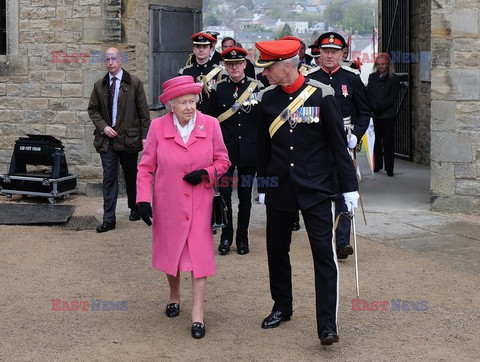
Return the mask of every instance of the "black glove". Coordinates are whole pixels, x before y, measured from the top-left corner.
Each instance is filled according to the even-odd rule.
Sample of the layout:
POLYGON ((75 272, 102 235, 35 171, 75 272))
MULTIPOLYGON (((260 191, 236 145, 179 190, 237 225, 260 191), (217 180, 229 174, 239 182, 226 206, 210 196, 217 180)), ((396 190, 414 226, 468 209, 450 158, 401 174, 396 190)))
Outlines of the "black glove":
POLYGON ((152 224, 151 218, 153 217, 152 209, 150 203, 146 202, 140 202, 139 204, 140 214, 143 221, 149 226, 153 225, 152 224))
POLYGON ((204 180, 204 176, 209 174, 208 173, 205 169, 201 169, 199 170, 193 171, 183 177, 183 180, 193 185, 196 185, 200 183, 204 180))

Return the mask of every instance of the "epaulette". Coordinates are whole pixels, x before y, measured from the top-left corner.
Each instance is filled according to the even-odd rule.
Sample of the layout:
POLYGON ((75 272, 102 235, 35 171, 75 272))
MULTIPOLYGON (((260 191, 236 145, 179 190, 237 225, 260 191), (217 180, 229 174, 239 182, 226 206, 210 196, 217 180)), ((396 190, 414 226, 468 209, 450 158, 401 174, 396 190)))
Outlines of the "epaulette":
POLYGON ((264 86, 262 82, 258 80, 254 79, 256 78, 248 77, 247 75, 246 79, 250 82, 252 82, 252 81, 256 83, 257 84, 257 88, 258 90, 262 90, 264 86))
POLYGON ((319 66, 314 66, 316 67, 313 67, 309 69, 302 75, 307 76, 321 69, 319 66))
POLYGON ((335 96, 335 92, 332 86, 328 85, 312 79, 308 79, 306 83, 322 90, 322 97, 325 97, 329 95, 335 96))
POLYGON ((217 91, 217 87, 219 84, 226 83, 227 79, 228 78, 224 78, 219 81, 215 83, 210 86, 213 90, 217 91))
POLYGON ((191 65, 193 63, 192 61, 194 54, 195 53, 193 53, 189 54, 189 55, 186 62, 185 66, 191 65))
POLYGON ((262 89, 259 93, 258 99, 256 99, 260 102, 262 99, 264 94, 269 91, 274 89, 274 88, 278 86, 276 85, 270 85, 269 87, 262 89))
POLYGON ((192 64, 189 65, 184 67, 179 70, 178 74, 181 75, 182 75, 185 70, 190 68, 194 65, 192 64))
POLYGON ((356 75, 360 75, 360 72, 357 70, 345 65, 341 65, 341 68, 350 72, 354 73, 356 75))

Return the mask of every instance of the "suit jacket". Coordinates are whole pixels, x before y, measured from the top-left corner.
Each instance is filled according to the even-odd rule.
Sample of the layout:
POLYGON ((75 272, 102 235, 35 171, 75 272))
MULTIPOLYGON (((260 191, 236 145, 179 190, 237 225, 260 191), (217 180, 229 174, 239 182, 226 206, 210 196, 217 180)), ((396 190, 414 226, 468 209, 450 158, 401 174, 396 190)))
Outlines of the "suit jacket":
POLYGON ((370 99, 372 105, 373 115, 376 118, 396 118, 396 113, 395 100, 397 99, 400 91, 400 84, 398 76, 394 74, 390 75, 388 74, 381 78, 379 74, 380 73, 376 72, 369 75, 367 89, 370 99))
MULTIPOLYGON (((117 117, 115 130, 119 136, 113 138, 113 148, 117 151, 127 150, 138 151, 142 150, 142 139, 145 139, 149 128, 150 118, 148 104, 142 83, 138 78, 123 70, 123 74, 119 90, 117 109, 117 117)), ((103 133, 105 126, 112 126, 111 115, 111 111, 108 106, 109 90, 109 74, 107 73, 104 78, 97 81, 94 86, 87 109, 90 117, 95 126, 94 135, 94 145, 98 153, 107 151, 110 138, 103 133)))
POLYGON ((326 199, 334 196, 336 192, 333 179, 334 167, 338 174, 339 191, 343 193, 358 190, 358 186, 352 161, 348 153, 341 112, 333 95, 333 89, 329 86, 310 80, 305 80, 300 88, 291 94, 286 93, 282 87, 274 86, 265 89, 262 95, 259 109, 258 148, 258 157, 257 168, 259 192, 266 194, 266 206, 285 211, 295 211, 298 205, 301 210, 307 209, 326 199), (281 126, 272 138, 270 138, 269 127, 276 117, 310 84, 318 89, 303 105, 311 110, 315 109, 319 114, 319 123, 298 123, 292 126, 287 122, 281 126))
POLYGON ((322 67, 312 73, 307 75, 307 77, 332 86, 335 92, 335 97, 339 105, 343 117, 351 117, 351 122, 354 127, 352 133, 360 140, 367 129, 369 125, 371 115, 370 110, 370 104, 366 88, 361 79, 358 71, 348 67, 342 66, 331 72, 322 67))
POLYGON ((236 101, 233 95, 236 91, 238 98, 249 87, 252 81, 256 83, 257 87, 251 97, 247 101, 248 105, 240 107, 232 116, 220 123, 224 141, 228 150, 230 160, 233 165, 241 167, 251 167, 256 165, 256 150, 258 111, 258 106, 254 100, 263 86, 260 82, 248 77, 244 77, 240 82, 236 83, 228 77, 217 84, 212 91, 212 106, 210 114, 217 117, 231 108, 236 101))

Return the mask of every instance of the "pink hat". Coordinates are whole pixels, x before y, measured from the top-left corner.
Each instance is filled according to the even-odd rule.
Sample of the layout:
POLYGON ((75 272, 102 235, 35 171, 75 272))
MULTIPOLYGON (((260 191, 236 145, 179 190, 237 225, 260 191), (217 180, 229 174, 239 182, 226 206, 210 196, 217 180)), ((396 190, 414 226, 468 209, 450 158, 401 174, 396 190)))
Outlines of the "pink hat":
POLYGON ((183 75, 172 78, 166 81, 162 84, 163 92, 159 97, 161 103, 165 104, 171 100, 180 96, 190 94, 200 94, 202 90, 202 85, 194 82, 193 77, 188 75, 183 75))

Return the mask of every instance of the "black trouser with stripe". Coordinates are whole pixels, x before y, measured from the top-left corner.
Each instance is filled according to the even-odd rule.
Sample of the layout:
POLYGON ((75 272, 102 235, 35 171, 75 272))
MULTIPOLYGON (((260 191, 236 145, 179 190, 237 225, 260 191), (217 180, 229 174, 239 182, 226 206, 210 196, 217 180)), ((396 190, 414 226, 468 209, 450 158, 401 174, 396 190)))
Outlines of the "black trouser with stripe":
POLYGON ((237 167, 233 165, 228 170, 221 178, 219 190, 226 203, 227 209, 227 217, 228 221, 227 226, 222 229, 221 239, 222 241, 227 240, 232 244, 234 231, 233 228, 232 193, 234 188, 236 188, 238 192, 238 198, 239 202, 238 207, 238 212, 236 236, 236 244, 243 243, 248 244, 248 231, 250 219, 252 203, 252 187, 255 179, 256 167, 237 167), (235 168, 237 168, 237 178, 233 178, 235 168))
MULTIPOLYGON (((338 271, 335 247, 333 239, 333 218, 332 204, 331 200, 326 200, 308 209, 302 210, 302 214, 312 251, 314 266, 316 301, 317 330, 319 335, 324 326, 329 325, 336 331, 338 292, 338 271)), ((292 275, 289 255, 292 232, 291 226, 295 215, 295 211, 290 212, 277 210, 267 207, 267 249, 271 295, 274 302, 273 310, 278 310, 287 315, 292 314, 293 297, 292 292, 292 275)))

